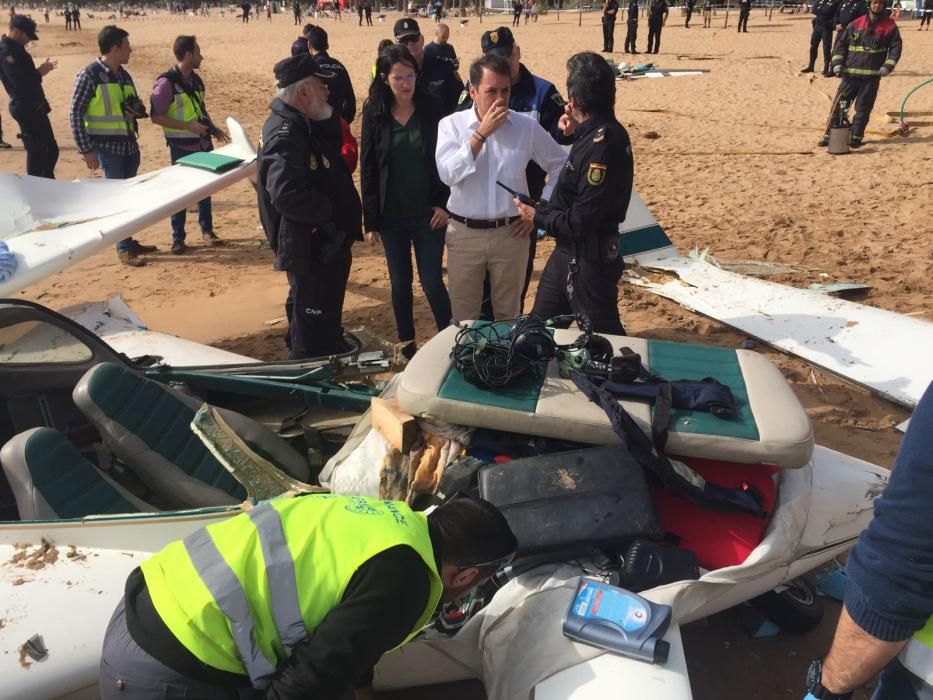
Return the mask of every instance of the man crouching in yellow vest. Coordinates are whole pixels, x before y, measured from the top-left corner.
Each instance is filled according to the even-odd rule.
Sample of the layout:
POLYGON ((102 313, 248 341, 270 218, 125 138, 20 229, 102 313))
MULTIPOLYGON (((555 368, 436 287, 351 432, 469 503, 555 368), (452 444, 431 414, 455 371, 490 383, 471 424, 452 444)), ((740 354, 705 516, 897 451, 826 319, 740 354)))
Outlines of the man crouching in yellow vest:
POLYGON ((371 668, 384 653, 409 641, 431 618, 439 602, 455 599, 484 583, 513 557, 518 543, 504 517, 493 505, 478 499, 455 499, 425 516, 400 502, 334 495, 312 495, 264 502, 246 513, 202 529, 167 546, 132 572, 106 633, 100 672, 101 698, 336 698, 351 697, 355 686, 358 699, 370 697, 371 668))

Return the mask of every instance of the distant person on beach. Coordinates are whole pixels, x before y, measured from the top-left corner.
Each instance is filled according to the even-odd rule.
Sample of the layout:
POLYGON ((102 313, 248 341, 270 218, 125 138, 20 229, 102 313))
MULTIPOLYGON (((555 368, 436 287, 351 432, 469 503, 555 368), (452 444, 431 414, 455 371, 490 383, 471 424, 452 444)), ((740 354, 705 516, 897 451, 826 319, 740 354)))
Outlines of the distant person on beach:
MULTIPOLYGON (((206 108, 204 83, 195 70, 201 66, 202 60, 201 50, 195 36, 183 35, 176 38, 173 48, 176 64, 168 71, 159 76, 154 85, 150 100, 151 122, 162 127, 170 152, 170 159, 173 165, 181 158, 192 153, 213 151, 212 137, 222 143, 229 143, 229 136, 213 122, 206 108)), ((224 242, 214 233, 211 198, 207 197, 197 203, 202 242, 208 245, 220 245, 224 242)), ((171 216, 172 240, 171 253, 177 256, 187 251, 185 225, 186 221, 186 209, 182 209, 171 216)))
POLYGON ((703 0, 702 12, 703 24, 704 28, 710 28, 713 8, 713 0, 703 0))
POLYGON ((650 0, 648 11, 648 47, 646 53, 655 54, 659 53, 661 33, 669 15, 668 3, 664 0, 650 0))
POLYGON ((329 94, 328 102, 349 125, 356 118, 357 102, 351 79, 347 70, 343 63, 329 54, 329 41, 327 32, 322 27, 315 25, 306 25, 305 29, 310 52, 326 70, 335 74, 334 78, 328 81, 329 94))
POLYGON ((523 7, 522 0, 513 0, 512 7, 513 12, 512 27, 519 26, 521 16, 523 11, 523 7))
POLYGON ((250 19, 251 9, 251 3, 245 3, 241 5, 242 15, 242 23, 248 23, 250 19))
MULTIPOLYGON (((26 153, 26 171, 28 175, 54 179, 54 170, 59 157, 59 149, 48 116, 51 110, 42 86, 43 78, 58 66, 56 61, 47 60, 37 67, 26 48, 30 42, 38 40, 35 21, 24 15, 13 15, 9 23, 8 34, 0 38, 0 79, 9 97, 9 112, 19 126, 21 136, 26 153)), ((2 127, 0 127, 0 148, 10 148, 2 139, 2 127)))
POLYGON ((923 30, 925 25, 928 32, 931 22, 931 18, 933 18, 933 0, 922 0, 923 6, 919 31, 923 30))
POLYGON ((695 8, 696 0, 686 0, 684 7, 685 9, 685 28, 689 28, 691 18, 695 8))
POLYGON ((72 14, 73 26, 75 30, 81 30, 81 20, 80 22, 81 14, 80 9, 75 5, 72 10, 72 14))
POLYGON ((629 0, 627 11, 627 28, 625 40, 625 53, 638 54, 636 47, 638 24, 638 12, 639 14, 638 0, 629 0))
MULTIPOLYGON (((132 77, 124 67, 129 62, 132 51, 128 32, 114 25, 107 25, 98 34, 99 58, 77 74, 69 115, 72 132, 77 149, 91 172, 102 169, 107 179, 128 179, 136 176, 140 165, 140 150, 138 144, 138 119, 148 116, 136 90, 132 77)), ((116 248, 120 262, 131 267, 140 267, 146 264, 140 255, 156 251, 157 247, 144 245, 130 237, 117 242, 116 248)))
POLYGON ((812 31, 810 41, 810 49, 808 65, 800 73, 812 73, 815 69, 815 65, 820 45, 822 42, 823 54, 823 67, 822 76, 827 77, 832 77, 830 66, 831 58, 832 40, 834 25, 833 21, 838 9, 840 0, 814 0, 809 11, 814 15, 812 22, 812 31))
POLYGON ((66 31, 72 30, 72 17, 70 9, 66 6, 63 13, 65 21, 65 27, 66 31))
POLYGON ((823 148, 829 145, 829 132, 840 100, 855 105, 850 146, 855 149, 862 145, 864 134, 878 91, 881 78, 888 76, 894 69, 901 56, 902 42, 897 24, 886 14, 885 0, 870 0, 868 15, 860 17, 847 26, 837 37, 833 50, 832 67, 833 73, 843 79, 834 100, 824 135, 819 144, 823 148))
POLYGON ((295 0, 293 4, 293 17, 294 21, 293 24, 298 27, 302 21, 302 10, 301 5, 299 0, 295 0))
POLYGON ((614 35, 615 27, 619 6, 618 0, 605 0, 602 10, 603 52, 611 53, 614 49, 614 35))
POLYGON ((751 10, 752 0, 738 0, 739 12, 738 24, 737 31, 741 33, 748 33, 748 22, 751 10))
POLYGON ((364 5, 364 11, 366 23, 367 26, 373 26, 372 15, 372 11, 373 9, 371 0, 365 0, 364 5))

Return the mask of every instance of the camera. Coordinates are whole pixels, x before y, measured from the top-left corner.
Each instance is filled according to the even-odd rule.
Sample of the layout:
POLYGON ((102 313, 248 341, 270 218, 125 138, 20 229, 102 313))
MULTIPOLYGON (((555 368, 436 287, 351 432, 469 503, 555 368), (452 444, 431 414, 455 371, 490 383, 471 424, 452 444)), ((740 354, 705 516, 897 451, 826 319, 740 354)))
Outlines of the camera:
POLYGON ((137 95, 128 95, 123 102, 123 110, 126 115, 133 118, 138 119, 148 118, 149 115, 143 102, 137 95))

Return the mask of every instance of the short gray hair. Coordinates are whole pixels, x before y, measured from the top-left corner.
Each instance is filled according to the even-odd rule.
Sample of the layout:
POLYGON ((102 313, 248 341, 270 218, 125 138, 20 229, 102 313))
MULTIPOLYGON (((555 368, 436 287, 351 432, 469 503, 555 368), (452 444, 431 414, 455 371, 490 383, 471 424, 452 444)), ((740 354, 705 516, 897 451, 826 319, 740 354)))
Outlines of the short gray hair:
POLYGON ((305 78, 290 84, 283 88, 278 88, 276 97, 287 104, 292 104, 300 87, 309 83, 314 76, 309 76, 305 78))

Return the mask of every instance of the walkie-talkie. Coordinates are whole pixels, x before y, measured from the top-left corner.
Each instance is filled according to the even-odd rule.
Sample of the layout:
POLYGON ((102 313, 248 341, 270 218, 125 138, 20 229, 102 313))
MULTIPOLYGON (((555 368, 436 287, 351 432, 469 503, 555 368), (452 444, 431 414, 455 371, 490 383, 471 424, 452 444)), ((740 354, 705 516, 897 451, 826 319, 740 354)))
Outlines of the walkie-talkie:
POLYGON ((508 192, 514 197, 524 204, 534 207, 539 203, 528 195, 516 191, 497 180, 496 184, 508 192))

